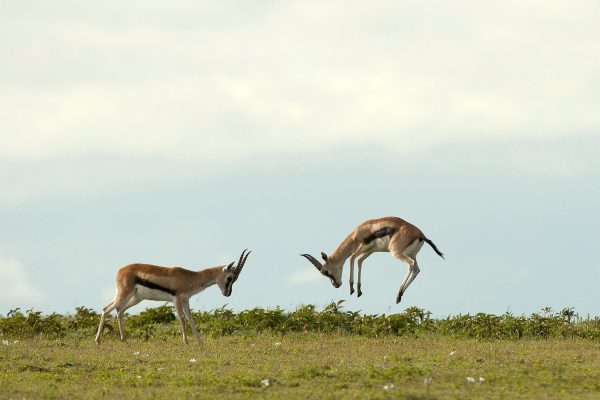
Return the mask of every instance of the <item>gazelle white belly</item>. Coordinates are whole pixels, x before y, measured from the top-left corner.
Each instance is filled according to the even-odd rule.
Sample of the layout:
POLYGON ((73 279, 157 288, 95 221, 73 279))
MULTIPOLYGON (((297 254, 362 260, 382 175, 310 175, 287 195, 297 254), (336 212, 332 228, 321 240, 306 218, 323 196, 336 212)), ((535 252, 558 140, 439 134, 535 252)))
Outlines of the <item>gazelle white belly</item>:
POLYGON ((140 285, 136 285, 136 292, 135 296, 141 299, 153 300, 162 301, 169 301, 174 302, 174 297, 170 294, 160 290, 148 288, 144 286, 140 285))
POLYGON ((385 237, 378 238, 374 240, 369 243, 369 249, 374 252, 388 252, 389 250, 390 236, 383 236, 385 237))

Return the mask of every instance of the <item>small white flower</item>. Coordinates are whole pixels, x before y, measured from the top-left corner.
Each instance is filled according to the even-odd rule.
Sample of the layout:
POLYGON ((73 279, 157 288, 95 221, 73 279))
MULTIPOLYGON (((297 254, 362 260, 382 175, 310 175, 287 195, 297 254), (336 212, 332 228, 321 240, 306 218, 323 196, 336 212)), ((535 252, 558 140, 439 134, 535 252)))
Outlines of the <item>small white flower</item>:
POLYGON ((132 354, 134 355, 139 355, 140 353, 141 352, 137 351, 132 354))
POLYGON ((432 377, 426 377, 424 380, 424 384, 426 385, 430 385, 432 381, 432 377))
POLYGON ((188 361, 190 361, 190 363, 195 363, 198 361, 194 358, 192 358, 188 361))
POLYGON ((391 384, 387 385, 387 384, 383 386, 384 391, 385 390, 389 390, 394 388, 394 384, 391 384))
POLYGON ((164 369, 164 367, 160 367, 156 369, 159 371, 163 371, 164 369))
POLYGON ((277 347, 281 346, 281 342, 277 342, 273 345, 275 345, 275 347, 277 347))
POLYGON ((452 351, 448 354, 451 356, 455 355, 456 353, 456 351, 452 351))
POLYGON ((149 357, 149 354, 142 354, 143 357, 149 357))
POLYGON ((270 386, 270 383, 269 379, 263 379, 262 381, 261 379, 261 384, 263 387, 267 387, 270 386))
POLYGON ((484 382, 485 380, 486 379, 480 376, 479 378, 479 382, 484 382))
POLYGON ((385 363, 388 359, 387 354, 386 356, 384 356, 383 360, 385 363))
POLYGON ((20 342, 19 340, 16 340, 12 343, 16 344, 20 342))
POLYGON ((9 345, 9 341, 7 340, 2 340, 2 344, 8 346, 9 345))
POLYGON ((471 377, 467 377, 466 379, 468 383, 473 383, 475 382, 475 378, 471 377))
POLYGON ((141 379, 141 376, 139 375, 135 377, 138 379, 141 379))

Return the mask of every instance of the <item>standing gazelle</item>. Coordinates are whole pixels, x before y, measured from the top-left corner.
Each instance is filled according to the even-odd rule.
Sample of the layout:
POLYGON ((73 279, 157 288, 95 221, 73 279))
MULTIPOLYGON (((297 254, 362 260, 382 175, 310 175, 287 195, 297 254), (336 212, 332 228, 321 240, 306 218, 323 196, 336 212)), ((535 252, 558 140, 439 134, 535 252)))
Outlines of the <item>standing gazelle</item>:
POLYGON ((443 254, 436 247, 417 227, 397 217, 387 217, 377 219, 367 220, 354 229, 329 256, 322 252, 321 255, 326 264, 322 264, 310 254, 303 254, 322 274, 330 279, 334 287, 339 288, 341 284, 343 266, 347 258, 350 257, 350 294, 354 294, 354 261, 358 258, 358 272, 357 295, 361 297, 361 271, 363 261, 374 252, 389 252, 397 259, 408 264, 409 268, 397 294, 396 303, 400 302, 404 293, 420 271, 416 260, 416 256, 424 242, 428 243, 438 255, 443 258, 443 254))
POLYGON ((216 283, 224 296, 229 297, 232 292, 232 287, 239 275, 249 254, 244 249, 235 267, 233 262, 226 266, 218 266, 202 270, 197 272, 177 267, 169 268, 145 264, 130 264, 119 269, 116 276, 117 292, 115 299, 104 308, 95 340, 99 345, 106 317, 113 309, 117 309, 117 316, 121 341, 125 340, 122 316, 126 310, 144 300, 170 301, 174 303, 181 328, 184 343, 188 343, 185 331, 185 319, 187 319, 195 336, 200 344, 201 339, 194 322, 189 303, 189 298, 216 283))

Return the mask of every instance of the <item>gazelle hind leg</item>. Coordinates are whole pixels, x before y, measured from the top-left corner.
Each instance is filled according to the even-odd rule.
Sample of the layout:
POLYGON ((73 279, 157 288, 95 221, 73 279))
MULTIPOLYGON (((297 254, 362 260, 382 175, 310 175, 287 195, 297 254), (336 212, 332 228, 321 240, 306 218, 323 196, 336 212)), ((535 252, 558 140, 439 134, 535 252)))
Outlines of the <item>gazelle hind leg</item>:
POLYGON ((364 253, 358 258, 357 264, 358 263, 358 278, 357 287, 357 297, 359 297, 362 295, 361 286, 361 278, 362 264, 364 260, 372 254, 373 254, 373 251, 369 251, 364 253))
POLYGON ((122 323, 119 319, 119 307, 128 302, 133 296, 136 292, 132 292, 127 296, 122 296, 121 293, 123 292, 118 292, 114 300, 103 308, 98 330, 95 340, 98 345, 100 342, 100 337, 104 329, 105 320, 107 315, 109 315, 112 310, 117 309, 117 316, 119 323, 120 334, 123 341, 122 323))
POLYGON ((404 258, 397 258, 400 260, 408 264, 408 269, 406 274, 401 284, 397 294, 396 300, 396 304, 398 304, 401 300, 403 294, 407 287, 407 282, 412 281, 412 279, 411 278, 414 272, 412 264, 411 265, 411 260, 404 258))
POLYGON ((101 316, 99 325, 97 333, 95 340, 96 344, 100 345, 100 338, 104 328, 106 317, 115 307, 113 306, 115 301, 113 301, 103 308, 103 311, 101 316))
POLYGON ((410 277, 408 281, 406 283, 404 287, 405 288, 401 288, 402 294, 405 292, 408 287, 413 281, 419 273, 420 271, 418 264, 415 260, 413 265, 410 268, 412 272, 410 277))
POLYGON ((396 300, 397 305, 401 300, 402 296, 412 282, 416 277, 420 271, 416 262, 416 255, 422 246, 423 245, 423 241, 419 239, 407 239, 397 236, 390 241, 390 253, 396 258, 404 263, 408 264, 409 268, 405 277, 399 289, 396 300))
POLYGON ((397 303, 399 303, 404 293, 416 277, 419 274, 420 270, 416 261, 414 261, 412 265, 409 266, 409 271, 406 277, 399 290, 397 298, 397 303))
POLYGON ((139 303, 141 300, 136 297, 133 291, 129 296, 116 307, 117 311, 117 317, 119 329, 120 337, 120 341, 126 341, 125 337, 123 317, 124 312, 131 307, 139 303))
POLYGON ((400 289, 400 298, 409 286, 414 280, 420 271, 416 258, 416 256, 423 244, 423 240, 415 240, 404 250, 403 255, 412 262, 409 263, 411 273, 409 278, 400 289))
POLYGON ((121 341, 125 341, 125 334, 124 329, 123 316, 124 310, 117 308, 117 318, 119 330, 120 338, 121 341))

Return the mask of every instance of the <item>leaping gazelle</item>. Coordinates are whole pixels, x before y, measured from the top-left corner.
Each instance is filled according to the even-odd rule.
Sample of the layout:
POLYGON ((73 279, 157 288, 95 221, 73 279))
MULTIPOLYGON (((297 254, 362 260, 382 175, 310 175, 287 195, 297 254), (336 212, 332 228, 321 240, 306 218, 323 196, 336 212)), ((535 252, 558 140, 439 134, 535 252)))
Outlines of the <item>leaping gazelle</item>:
POLYGON ((236 282, 249 254, 244 249, 235 267, 233 262, 226 266, 218 266, 198 271, 193 271, 178 267, 169 268, 145 264, 130 264, 119 269, 116 276, 117 292, 114 300, 103 309, 98 330, 95 340, 99 345, 106 317, 113 309, 117 309, 117 316, 121 342, 125 339, 122 315, 129 308, 144 300, 170 301, 174 303, 181 328, 184 343, 188 343, 185 331, 185 318, 189 323, 198 343, 201 343, 201 339, 193 319, 189 304, 189 298, 216 283, 224 296, 229 297, 232 292, 232 286, 236 282))
POLYGON ((424 242, 428 243, 438 255, 444 258, 442 254, 432 242, 415 226, 397 217, 387 217, 377 219, 367 220, 354 229, 329 256, 322 251, 321 255, 326 264, 322 264, 310 254, 303 254, 322 274, 330 279, 334 287, 340 288, 344 262, 350 257, 350 294, 354 294, 354 262, 358 257, 358 272, 357 295, 361 297, 361 271, 363 261, 374 252, 389 252, 397 259, 408 264, 409 268, 397 294, 396 303, 400 302, 404 293, 420 271, 416 260, 416 256, 424 242))

